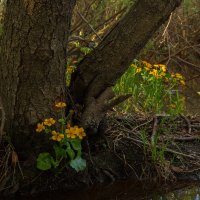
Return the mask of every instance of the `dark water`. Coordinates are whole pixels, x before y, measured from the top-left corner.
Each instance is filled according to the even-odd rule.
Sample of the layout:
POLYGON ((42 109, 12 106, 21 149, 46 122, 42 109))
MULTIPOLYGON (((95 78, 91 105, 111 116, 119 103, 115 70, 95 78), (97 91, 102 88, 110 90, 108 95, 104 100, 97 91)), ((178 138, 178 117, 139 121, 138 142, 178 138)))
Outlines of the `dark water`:
POLYGON ((180 183, 164 185, 160 186, 151 184, 146 184, 134 183, 130 181, 120 181, 122 182, 117 182, 113 184, 107 185, 98 186, 88 189, 87 188, 80 190, 70 191, 66 191, 50 193, 44 193, 34 197, 27 198, 18 198, 21 200, 25 200, 23 199, 30 200, 71 200, 200 200, 200 183, 180 183))

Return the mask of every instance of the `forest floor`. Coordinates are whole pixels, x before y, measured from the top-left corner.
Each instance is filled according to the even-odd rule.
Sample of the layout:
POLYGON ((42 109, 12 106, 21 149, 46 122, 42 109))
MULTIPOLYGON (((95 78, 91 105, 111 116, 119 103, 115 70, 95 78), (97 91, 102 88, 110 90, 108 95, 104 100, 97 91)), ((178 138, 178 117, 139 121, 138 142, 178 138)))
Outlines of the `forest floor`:
POLYGON ((85 151, 84 156, 87 161, 88 167, 84 172, 77 173, 70 168, 61 173, 44 172, 35 174, 36 169, 23 167, 23 163, 19 163, 20 167, 16 166, 11 170, 12 177, 21 176, 23 173, 23 178, 22 182, 16 182, 17 178, 13 178, 12 186, 8 192, 14 193, 18 190, 22 193, 27 195, 50 190, 74 189, 78 187, 88 186, 98 183, 112 182, 123 179, 131 179, 139 181, 166 182, 180 180, 200 180, 200 117, 185 116, 173 117, 165 115, 146 116, 137 114, 110 114, 102 123, 98 135, 90 136, 88 141, 83 144, 85 151))

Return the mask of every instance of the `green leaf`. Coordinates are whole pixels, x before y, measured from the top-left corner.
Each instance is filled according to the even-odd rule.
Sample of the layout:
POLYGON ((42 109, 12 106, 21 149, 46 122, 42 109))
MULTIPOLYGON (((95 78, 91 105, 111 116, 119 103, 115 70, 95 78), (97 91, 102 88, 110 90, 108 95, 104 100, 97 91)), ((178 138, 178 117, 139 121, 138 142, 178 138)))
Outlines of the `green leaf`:
POLYGON ((49 133, 51 130, 47 128, 46 127, 44 131, 46 132, 44 133, 49 133))
POLYGON ((81 47, 80 50, 82 53, 87 54, 91 52, 92 50, 92 48, 85 47, 81 47))
POLYGON ((62 118, 57 121, 63 125, 65 125, 65 119, 63 118, 62 118))
POLYGON ((70 161, 70 165, 74 170, 75 168, 76 172, 83 171, 86 167, 86 160, 85 160, 80 157, 76 157, 75 159, 70 161))
POLYGON ((68 156, 69 154, 70 160, 73 160, 75 156, 75 153, 71 147, 68 147, 67 150, 66 149, 68 156))
POLYGON ((54 157, 51 157, 51 163, 54 168, 57 168, 59 166, 60 162, 61 161, 56 161, 52 158, 54 157))
POLYGON ((66 150, 59 146, 55 144, 53 147, 56 155, 56 157, 66 157, 66 150))
POLYGON ((72 139, 70 142, 73 148, 73 149, 79 151, 77 150, 81 150, 81 140, 78 138, 74 138, 76 139, 72 139))
POLYGON ((37 168, 41 170, 47 170, 51 168, 52 159, 51 155, 47 152, 43 152, 45 153, 40 153, 37 159, 37 168))

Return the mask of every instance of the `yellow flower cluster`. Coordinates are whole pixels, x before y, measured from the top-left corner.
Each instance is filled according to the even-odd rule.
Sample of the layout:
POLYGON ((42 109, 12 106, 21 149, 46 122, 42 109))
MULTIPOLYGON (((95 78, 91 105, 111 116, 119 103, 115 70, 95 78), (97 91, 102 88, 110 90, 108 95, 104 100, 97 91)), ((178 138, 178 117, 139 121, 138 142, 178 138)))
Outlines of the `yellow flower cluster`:
POLYGON ((141 63, 147 67, 147 69, 152 68, 152 65, 149 63, 145 61, 141 61, 143 62, 141 63))
POLYGON ((137 67, 136 69, 136 73, 140 73, 142 70, 142 68, 137 67))
MULTIPOLYGON (((86 136, 85 132, 83 128, 79 128, 78 126, 71 127, 68 123, 67 126, 68 127, 65 131, 67 139, 68 138, 75 139, 73 138, 79 137, 79 139, 84 139, 82 138, 86 136)), ((51 138, 53 141, 57 141, 60 142, 63 138, 64 140, 65 135, 54 130, 51 132, 52 136, 51 138)))
POLYGON ((155 69, 154 69, 150 71, 149 74, 154 76, 155 78, 160 79, 158 78, 162 78, 167 74, 165 72, 155 69))
MULTIPOLYGON (((137 68, 136 69, 135 73, 140 73, 144 68, 146 72, 147 70, 149 74, 153 76, 157 79, 165 78, 164 80, 168 82, 169 80, 169 78, 166 73, 167 73, 167 69, 166 65, 162 64, 155 64, 153 65, 149 63, 146 61, 142 61, 142 66, 138 66, 134 64, 131 64, 131 67, 137 68)), ((182 75, 178 73, 174 73, 176 74, 172 74, 171 77, 172 78, 178 81, 181 85, 185 85, 185 81, 182 75)))
POLYGON ((78 126, 70 127, 72 126, 67 125, 67 130, 66 128, 65 132, 67 136, 67 138, 73 138, 71 139, 78 137, 81 139, 86 136, 86 134, 83 128, 79 128, 78 126))
POLYGON ((57 102, 56 104, 55 102, 55 107, 58 108, 62 108, 66 107, 66 103, 64 102, 57 102))
POLYGON ((166 66, 167 65, 161 64, 155 64, 153 65, 145 61, 142 61, 142 63, 147 71, 149 71, 153 69, 162 70, 160 71, 166 72, 167 71, 166 66))
MULTIPOLYGON (((145 61, 142 61, 143 66, 144 64, 144 69, 147 71, 149 71, 149 74, 154 76, 156 78, 163 78, 164 76, 166 82, 167 80, 168 82, 168 77, 166 77, 167 68, 166 65, 162 64, 156 64, 152 65, 149 63, 145 61)), ((177 73, 173 74, 172 73, 171 78, 172 78, 178 81, 181 85, 185 85, 185 81, 183 76, 181 74, 177 73)), ((140 72, 142 70, 138 70, 137 68, 136 72, 140 72)))
POLYGON ((138 65, 132 64, 131 63, 131 67, 137 68, 136 69, 136 73, 140 73, 142 70, 142 68, 137 66, 138 65))
POLYGON ((172 73, 171 77, 178 81, 181 85, 185 85, 186 84, 184 78, 181 74, 177 73, 173 74, 172 73))
POLYGON ((53 123, 54 125, 56 121, 52 118, 48 118, 44 120, 44 125, 49 126, 49 127, 53 125, 53 123))
POLYGON ((136 68, 136 73, 140 73, 142 70, 143 69, 144 69, 149 72, 149 74, 154 76, 156 78, 161 78, 166 76, 166 72, 167 70, 166 65, 160 64, 155 64, 153 65, 149 63, 146 61, 142 61, 142 66, 140 67, 134 64, 131 64, 131 68, 132 67, 136 68))
POLYGON ((167 65, 159 64, 154 64, 153 66, 158 69, 159 69, 164 72, 166 72, 167 71, 166 66, 167 65))
POLYGON ((64 134, 57 132, 54 130, 50 133, 52 133, 52 137, 51 138, 52 140, 60 142, 64 137, 64 134))
POLYGON ((36 132, 43 132, 41 131, 45 130, 45 126, 49 126, 49 127, 55 124, 56 122, 57 121, 52 118, 48 118, 46 119, 41 123, 38 123, 36 128, 36 132))
POLYGON ((154 77, 158 79, 158 78, 162 78, 166 76, 166 72, 167 70, 166 65, 160 64, 156 64, 152 65, 149 63, 145 61, 142 61, 143 66, 144 64, 144 69, 147 71, 149 71, 149 74, 154 76, 154 77))
MULTIPOLYGON (((76 126, 71 126, 70 121, 67 121, 66 125, 66 129, 64 129, 62 128, 63 131, 61 133, 56 131, 57 130, 52 130, 50 127, 56 123, 56 120, 52 118, 47 118, 43 120, 43 122, 37 124, 36 131, 36 132, 41 133, 39 132, 45 131, 46 133, 50 133, 51 131, 51 138, 52 140, 60 142, 63 139, 67 137, 68 138, 76 138, 83 139, 86 135, 86 134, 83 128, 76 126)), ((66 107, 66 103, 64 102, 57 102, 56 104, 55 102, 55 107, 58 108, 64 108, 66 107)), ((62 125, 62 127, 65 120, 65 118, 62 118, 58 120, 62 125), (62 124, 61 122, 62 120, 62 124)), ((73 115, 75 111, 74 110, 70 110, 69 113, 70 114, 69 116, 73 115)))

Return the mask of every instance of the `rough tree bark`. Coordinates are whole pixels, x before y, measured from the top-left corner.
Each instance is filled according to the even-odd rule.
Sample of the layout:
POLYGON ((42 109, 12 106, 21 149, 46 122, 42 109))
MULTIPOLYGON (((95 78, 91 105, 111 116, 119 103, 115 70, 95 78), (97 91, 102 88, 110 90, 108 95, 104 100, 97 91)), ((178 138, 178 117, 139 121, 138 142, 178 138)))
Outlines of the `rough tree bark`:
POLYGON ((30 147, 32 140, 32 135, 30 127, 36 124, 40 120, 45 117, 56 115, 52 107, 55 100, 65 100, 66 96, 65 80, 66 52, 67 39, 69 34, 72 11, 76 0, 7 0, 4 27, 4 32, 1 38, 0 73, 0 95, 2 98, 4 108, 6 115, 6 125, 5 129, 11 136, 14 144, 18 151, 27 151, 27 147, 30 147))
POLYGON ((75 102, 84 105, 82 116, 80 120, 81 124, 86 128, 92 128, 93 131, 97 131, 99 123, 107 110, 112 106, 126 99, 126 97, 121 97, 110 102, 114 96, 111 88, 119 77, 124 73, 130 63, 145 45, 159 27, 167 20, 171 13, 176 7, 180 5, 181 0, 138 0, 124 17, 110 32, 101 43, 91 54, 87 55, 83 61, 79 64, 78 69, 74 74, 71 86, 71 92, 75 102))

